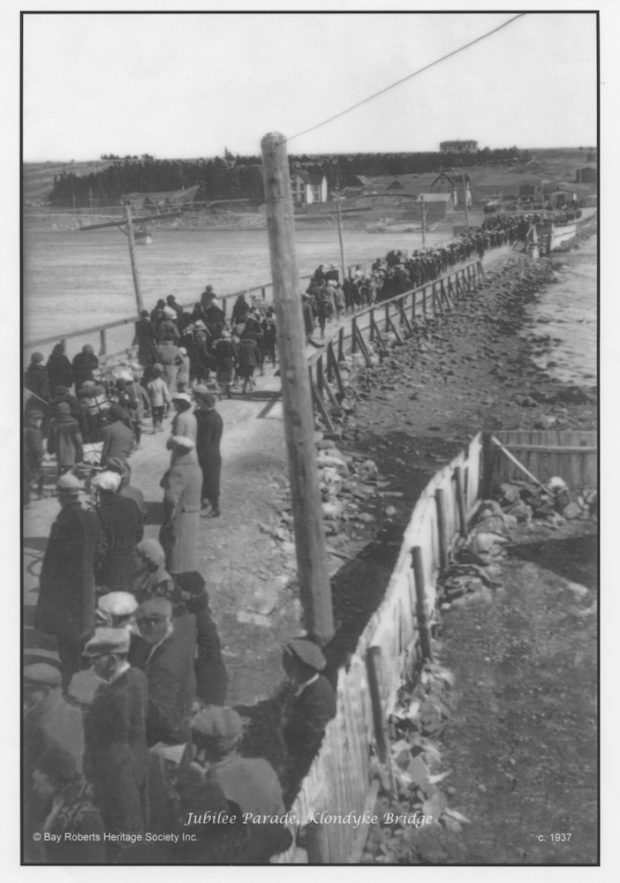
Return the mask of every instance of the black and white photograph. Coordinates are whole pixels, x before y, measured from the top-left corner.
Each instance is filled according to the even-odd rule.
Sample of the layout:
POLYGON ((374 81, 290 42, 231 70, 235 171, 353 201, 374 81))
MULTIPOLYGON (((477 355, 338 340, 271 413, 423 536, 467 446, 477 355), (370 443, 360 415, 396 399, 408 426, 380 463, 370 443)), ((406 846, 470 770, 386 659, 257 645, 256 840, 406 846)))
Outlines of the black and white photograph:
POLYGON ((152 7, 12 10, 19 64, 20 312, 4 326, 7 344, 20 335, 19 470, 11 522, 21 522, 20 642, 4 675, 20 701, 19 752, 19 837, 12 860, 23 869, 38 866, 185 866, 381 866, 591 868, 601 867, 599 483, 601 41, 610 5, 517 10, 506 5, 424 9, 398 3, 383 11, 363 5, 201 9, 190 3, 183 11, 152 7))

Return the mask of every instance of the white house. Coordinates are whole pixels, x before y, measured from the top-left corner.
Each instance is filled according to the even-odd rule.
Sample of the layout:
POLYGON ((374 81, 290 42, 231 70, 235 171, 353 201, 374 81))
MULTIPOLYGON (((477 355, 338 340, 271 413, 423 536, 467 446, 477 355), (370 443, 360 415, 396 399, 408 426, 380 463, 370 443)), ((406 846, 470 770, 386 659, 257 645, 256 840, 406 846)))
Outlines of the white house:
POLYGON ((290 178, 293 201, 296 205, 307 205, 326 202, 328 197, 328 184, 326 176, 320 173, 312 173, 301 170, 293 173, 290 178))

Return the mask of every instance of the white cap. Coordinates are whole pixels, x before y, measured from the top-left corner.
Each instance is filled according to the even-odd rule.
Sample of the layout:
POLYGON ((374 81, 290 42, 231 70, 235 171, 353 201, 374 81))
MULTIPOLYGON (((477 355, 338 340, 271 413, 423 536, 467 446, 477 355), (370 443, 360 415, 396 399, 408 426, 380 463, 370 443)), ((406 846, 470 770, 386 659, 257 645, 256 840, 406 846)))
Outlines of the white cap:
POLYGON ((139 606, 137 600, 131 593, 123 591, 113 591, 102 596, 98 601, 97 605, 98 609, 104 613, 114 616, 128 616, 135 612, 139 606))
POLYGON ((100 490, 111 491, 117 491, 121 482, 121 475, 117 473, 107 470, 109 471, 103 471, 92 480, 92 485, 100 490))

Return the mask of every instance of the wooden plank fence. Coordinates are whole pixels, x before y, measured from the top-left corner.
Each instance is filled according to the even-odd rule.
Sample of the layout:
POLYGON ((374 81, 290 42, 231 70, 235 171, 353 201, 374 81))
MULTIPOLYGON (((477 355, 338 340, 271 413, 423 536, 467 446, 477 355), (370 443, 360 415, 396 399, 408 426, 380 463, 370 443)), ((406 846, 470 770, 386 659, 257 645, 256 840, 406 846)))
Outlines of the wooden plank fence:
MULTIPOLYGON (((498 440, 535 476, 542 482, 556 475, 563 478, 570 490, 598 487, 598 450, 597 433, 593 430, 501 430, 493 433, 498 440)), ((495 481, 527 480, 518 468, 495 447, 490 465, 495 481)))
MULTIPOLYGON (((363 631, 345 670, 339 672, 337 691, 337 715, 328 725, 323 743, 290 811, 295 816, 297 832, 309 823, 314 824, 322 812, 328 817, 319 836, 309 838, 321 847, 313 851, 311 862, 355 864, 361 857, 368 826, 334 822, 334 817, 352 812, 361 813, 372 810, 378 789, 380 764, 386 781, 390 782, 390 757, 384 729, 389 715, 394 709, 398 690, 405 675, 422 656, 420 614, 430 624, 436 604, 436 584, 441 568, 440 553, 442 537, 449 550, 462 529, 460 512, 471 516, 477 503, 482 449, 481 439, 478 434, 464 451, 432 477, 416 504, 405 532, 400 552, 383 600, 363 631), (420 607, 412 558, 413 549, 418 550, 418 582, 423 582, 422 611, 420 607), (437 502, 439 491, 443 495, 444 517, 440 525, 437 502), (462 479, 462 508, 456 478, 457 473, 462 479)), ((273 860, 277 863, 293 862, 296 850, 294 844, 289 851, 273 860)))

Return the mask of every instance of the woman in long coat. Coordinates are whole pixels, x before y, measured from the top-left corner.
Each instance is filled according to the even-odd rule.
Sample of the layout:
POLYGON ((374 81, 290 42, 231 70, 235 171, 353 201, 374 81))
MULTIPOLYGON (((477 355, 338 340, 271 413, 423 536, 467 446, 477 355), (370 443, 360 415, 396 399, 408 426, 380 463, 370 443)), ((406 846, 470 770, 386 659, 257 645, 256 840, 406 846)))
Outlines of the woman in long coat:
POLYGON ((198 570, 197 553, 198 529, 201 499, 202 473, 199 465, 193 440, 186 437, 173 436, 171 440, 172 448, 171 465, 161 482, 164 492, 164 520, 160 531, 159 540, 166 554, 167 571, 172 574, 198 570))
POLYGON ((57 386, 62 386, 68 389, 72 386, 74 381, 72 365, 65 353, 65 346, 63 341, 55 345, 48 360, 47 367, 50 389, 55 390, 57 386))

